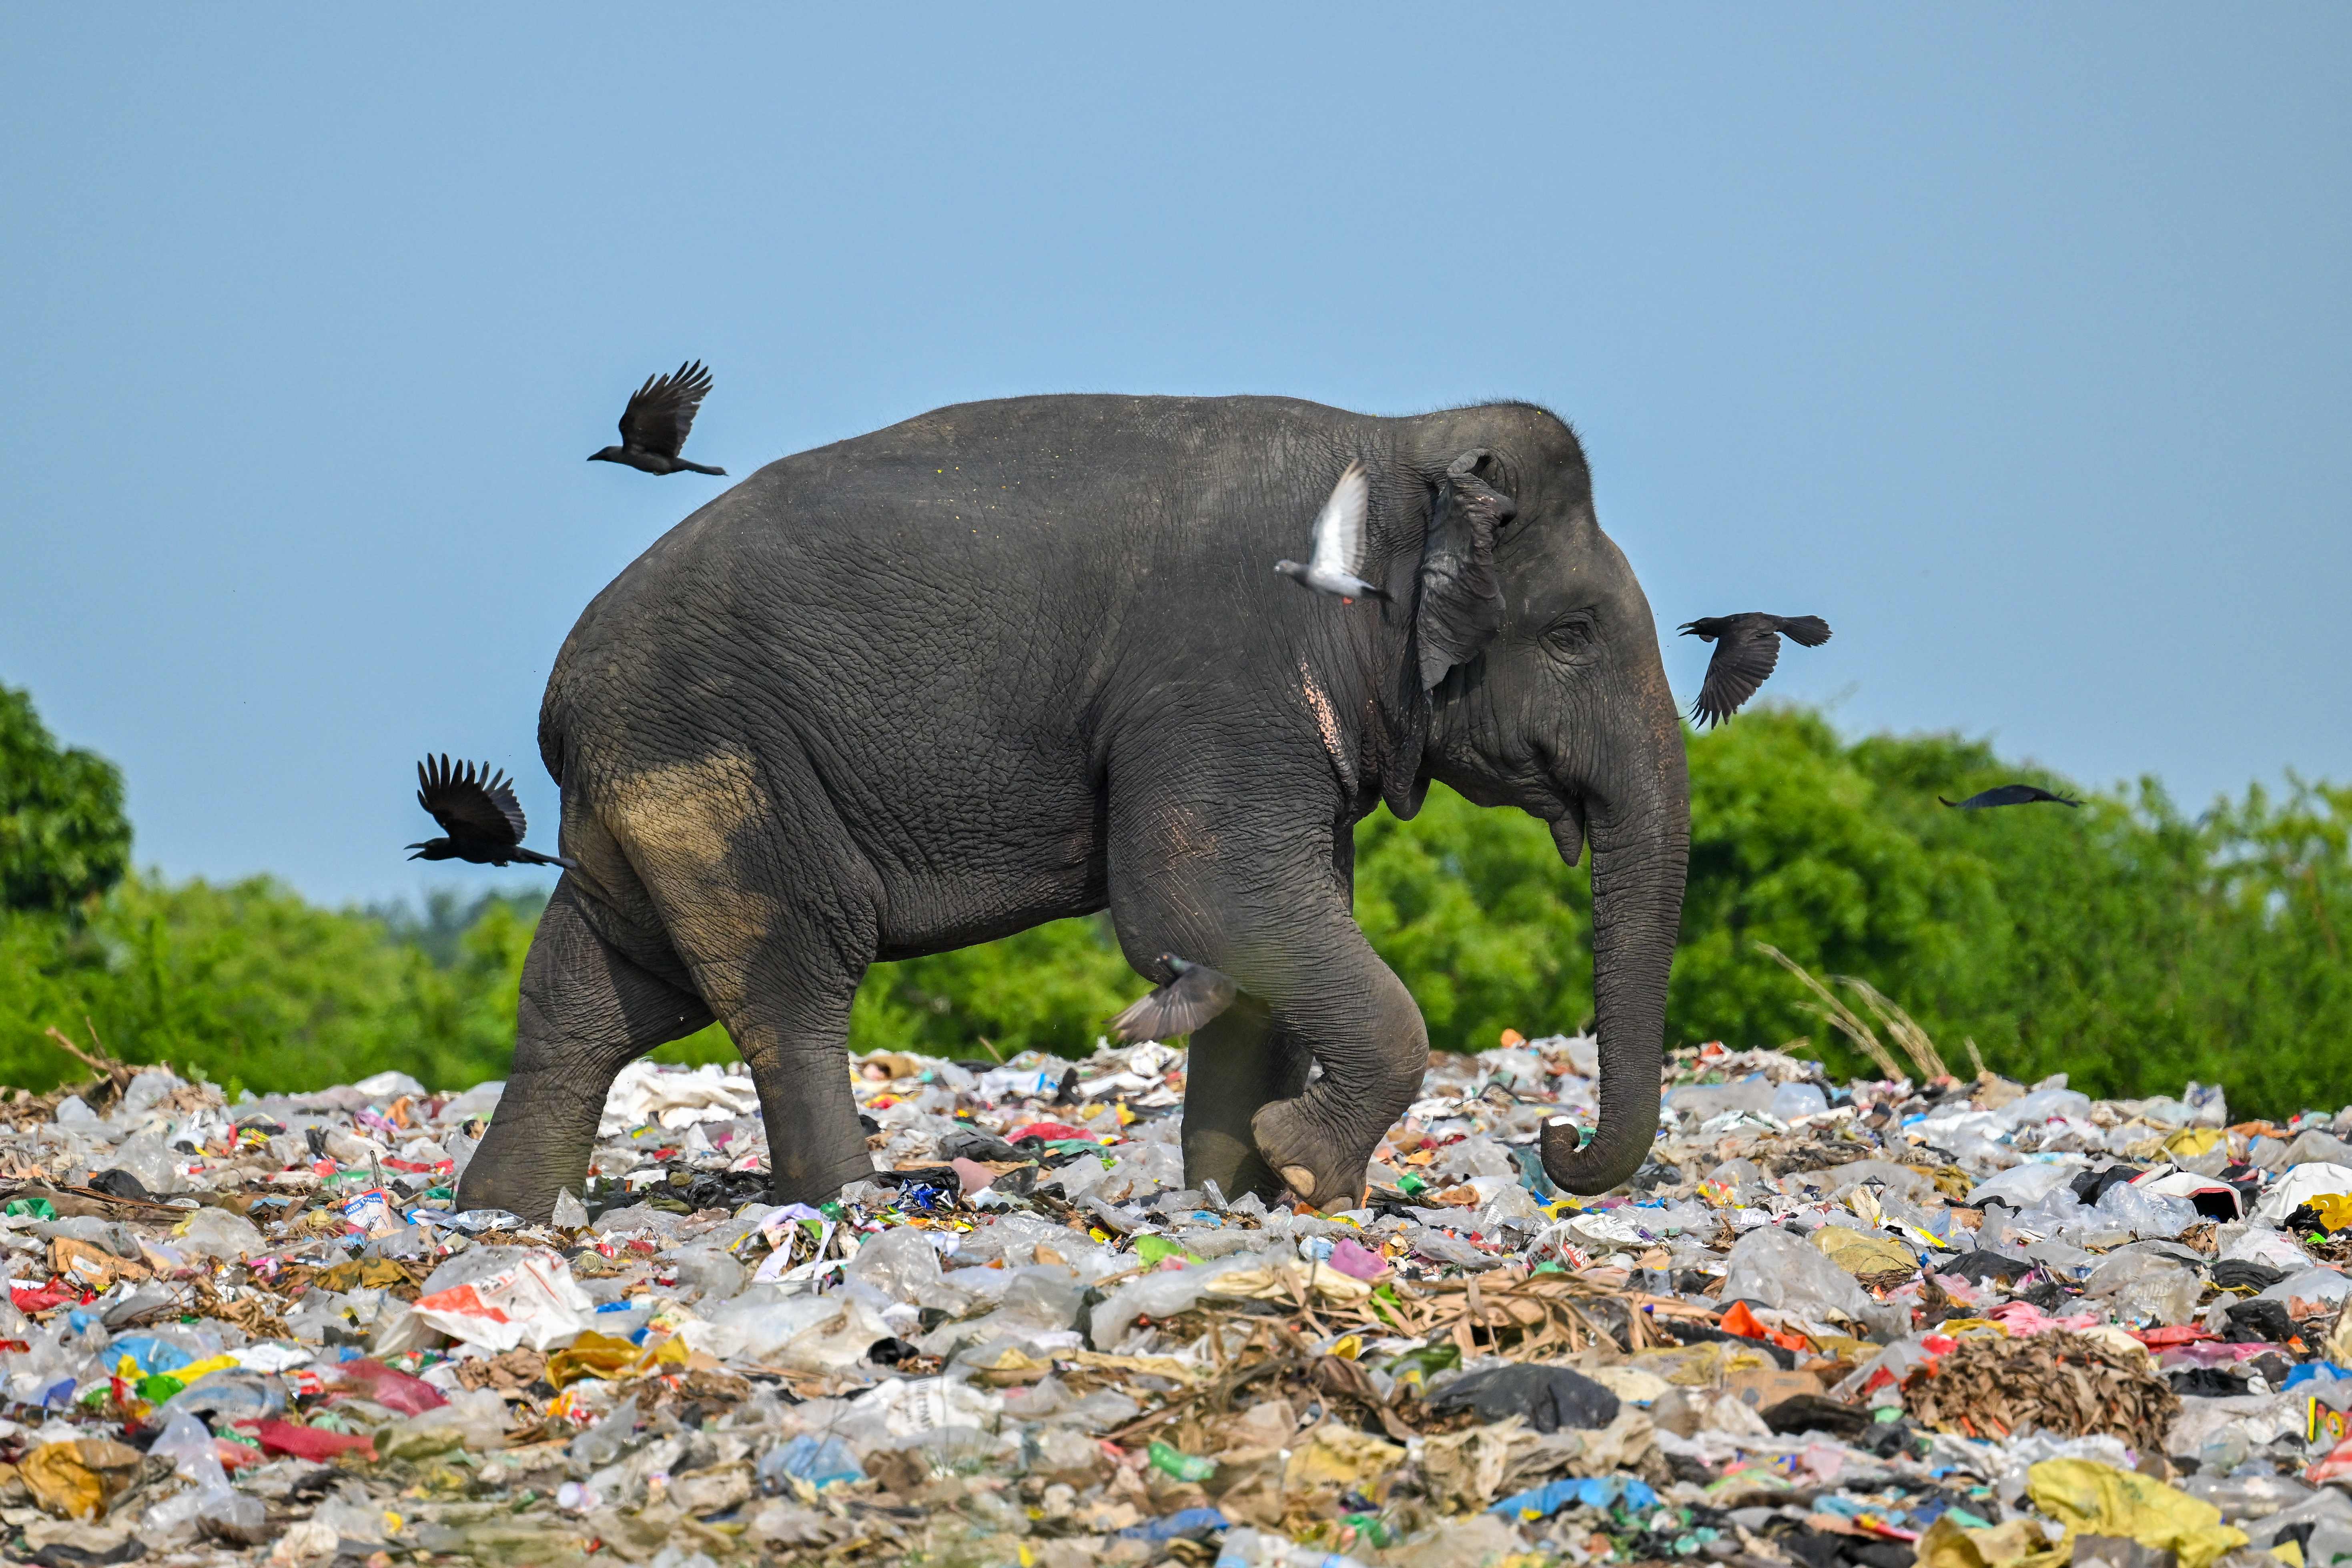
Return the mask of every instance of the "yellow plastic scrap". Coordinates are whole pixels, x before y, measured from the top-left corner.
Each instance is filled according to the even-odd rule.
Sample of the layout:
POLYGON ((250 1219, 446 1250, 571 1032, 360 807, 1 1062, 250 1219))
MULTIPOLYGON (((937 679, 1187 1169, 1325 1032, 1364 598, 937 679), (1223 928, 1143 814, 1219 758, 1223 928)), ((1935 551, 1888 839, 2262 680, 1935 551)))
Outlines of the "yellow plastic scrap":
POLYGON ((2153 1479, 2088 1460, 2056 1458, 2032 1466, 2027 1472, 2027 1494, 2037 1507, 2073 1531, 2126 1537, 2151 1549, 2176 1552, 2180 1568, 2208 1568, 2218 1557, 2249 1542, 2245 1532, 2222 1523, 2219 1508, 2153 1479))
POLYGON ((87 1520, 103 1513, 112 1500, 125 1490, 137 1472, 143 1456, 126 1445, 100 1437, 43 1444, 22 1459, 16 1472, 41 1508, 54 1516, 64 1520, 87 1520))
POLYGON ((2221 1130, 2210 1128, 2183 1128, 2164 1140, 2163 1146, 2167 1152, 2178 1159, 2200 1157, 2223 1142, 2225 1135, 2221 1130))
POLYGON ((1383 1479, 1406 1460, 1407 1450, 1336 1423, 1328 1423, 1315 1429, 1309 1441, 1292 1450, 1286 1468, 1285 1486, 1292 1490, 1329 1484, 1352 1488, 1377 1499, 1383 1479))
POLYGON ((2352 1227, 2352 1194, 2326 1194, 2310 1198, 2309 1205, 2316 1213, 2326 1230, 2333 1233, 2352 1227))
POLYGON ((1923 1568, 2053 1568, 2071 1560, 2073 1544, 2070 1531, 2054 1542, 2049 1540, 2038 1521, 2019 1517, 1990 1528, 1966 1529, 1946 1515, 1939 1516, 1917 1542, 1916 1562, 1923 1568))
POLYGON ((1916 1269, 1918 1262, 1908 1247, 1889 1237, 1826 1224, 1815 1231, 1811 1238, 1817 1248, 1845 1272, 1858 1276, 1916 1269))
POLYGON ((580 1333, 571 1345, 548 1356, 544 1375, 549 1384, 560 1389, 583 1378, 611 1379, 627 1371, 638 1362, 644 1352, 633 1342, 591 1330, 580 1333))

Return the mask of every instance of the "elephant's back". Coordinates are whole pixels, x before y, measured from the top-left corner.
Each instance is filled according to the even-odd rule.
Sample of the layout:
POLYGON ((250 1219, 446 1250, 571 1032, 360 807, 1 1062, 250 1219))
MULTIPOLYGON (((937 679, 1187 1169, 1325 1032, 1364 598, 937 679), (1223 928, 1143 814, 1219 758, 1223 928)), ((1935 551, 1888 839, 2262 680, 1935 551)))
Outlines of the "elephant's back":
POLYGON ((584 731, 639 726, 648 713, 713 703, 824 729, 837 714, 863 725, 950 722, 957 716, 1016 726, 1079 721, 1127 610, 1198 558, 1264 574, 1275 550, 1303 548, 1305 540, 1207 537, 1225 529, 1245 533, 1267 507, 1268 472, 1354 445, 1353 429, 1378 420, 1297 400, 1057 395, 958 405, 770 463, 677 524, 621 573, 582 614, 552 670, 541 716, 541 752, 560 781, 572 739, 584 731))

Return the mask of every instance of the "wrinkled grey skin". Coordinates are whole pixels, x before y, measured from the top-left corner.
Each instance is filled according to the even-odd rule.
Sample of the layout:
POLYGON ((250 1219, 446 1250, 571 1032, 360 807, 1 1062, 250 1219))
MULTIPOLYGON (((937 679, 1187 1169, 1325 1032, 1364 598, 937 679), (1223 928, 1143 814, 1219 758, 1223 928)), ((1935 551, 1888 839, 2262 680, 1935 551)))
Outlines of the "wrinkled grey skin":
POLYGON ((1157 983, 1156 955, 1177 952, 1234 975, 1248 995, 1192 1039, 1182 1136, 1188 1182, 1344 1206, 1359 1198, 1370 1150, 1418 1091, 1428 1043, 1416 1005, 1353 921, 1351 825, 1382 803, 1410 817, 1434 777, 1482 805, 1516 805, 1549 822, 1565 861, 1592 844, 1601 1125, 1586 1148, 1565 1122, 1546 1130, 1545 1166, 1569 1190, 1606 1191, 1641 1164, 1655 1133, 1664 994, 1683 889, 1688 825, 1683 741, 1650 609, 1622 553, 1597 526, 1580 445, 1555 416, 1513 404, 1387 420, 1286 399, 1055 396, 965 405, 772 464, 702 508, 635 562, 586 609, 560 656, 541 710, 541 750, 563 795, 562 847, 581 867, 562 879, 527 959, 513 1073, 457 1201, 544 1219, 559 1189, 581 1183, 607 1086, 627 1061, 719 1017, 742 1052, 761 1099, 777 1201, 820 1201, 871 1170, 844 1058, 851 1000, 869 963, 946 950, 1108 907, 1128 959, 1157 983), (1396 600, 1343 605, 1277 576, 1350 458, 1370 470, 1376 578, 1396 600), (1466 659, 1425 694, 1418 670, 1443 649, 1466 659), (1471 503, 1507 519, 1483 554, 1471 503))

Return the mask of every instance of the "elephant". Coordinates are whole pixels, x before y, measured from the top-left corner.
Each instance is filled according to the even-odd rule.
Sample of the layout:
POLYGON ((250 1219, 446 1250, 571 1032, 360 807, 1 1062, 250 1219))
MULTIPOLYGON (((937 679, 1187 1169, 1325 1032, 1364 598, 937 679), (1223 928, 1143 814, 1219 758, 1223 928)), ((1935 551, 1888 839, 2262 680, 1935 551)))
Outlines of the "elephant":
POLYGON ((731 1036, 760 1096, 775 1200, 819 1203, 873 1171, 845 1056, 852 1001, 869 963, 944 951, 1106 908, 1128 962, 1158 984, 1163 952, 1214 966, 1238 982, 1240 1000, 1191 1038, 1180 1138, 1188 1185, 1342 1209, 1362 1201, 1372 1151, 1418 1093, 1430 1047, 1422 1015, 1353 921, 1352 826, 1380 805, 1410 818, 1435 779, 1483 806, 1513 805, 1546 822, 1567 866, 1591 846, 1600 1108, 1589 1143, 1564 1117, 1543 1129, 1542 1164, 1570 1192, 1605 1192, 1643 1163, 1656 1132, 1664 1005, 1689 847, 1684 736, 1648 603, 1622 552, 1599 526, 1580 441, 1556 414, 1518 402, 1388 418, 1281 398, 1038 395, 960 405, 771 463, 693 513, 630 563, 582 613, 549 677, 539 745, 562 795, 562 875, 526 956, 510 1079, 459 1184, 458 1204, 546 1220, 560 1191, 583 1182, 608 1087, 630 1060, 718 1019, 731 1036), (1276 575, 1351 461, 1369 473, 1370 577, 1390 595, 1345 604, 1276 575))

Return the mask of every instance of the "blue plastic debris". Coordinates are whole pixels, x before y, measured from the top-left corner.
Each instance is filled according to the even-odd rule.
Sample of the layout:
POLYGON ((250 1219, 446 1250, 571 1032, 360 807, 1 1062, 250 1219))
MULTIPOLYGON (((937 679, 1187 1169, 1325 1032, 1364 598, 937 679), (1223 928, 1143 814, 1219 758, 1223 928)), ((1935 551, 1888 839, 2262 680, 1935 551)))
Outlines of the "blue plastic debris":
POLYGON ((1654 1490, 1643 1482, 1615 1478, 1563 1479, 1501 1500, 1491 1506, 1488 1512, 1524 1519, 1542 1519, 1571 1506, 1607 1508, 1622 1500, 1627 1509, 1644 1510, 1656 1506, 1659 1500, 1654 1490))
POLYGON ((1151 1542, 1161 1542, 1177 1539, 1199 1540, 1209 1534, 1228 1529, 1230 1522, 1218 1508, 1208 1507, 1185 1510, 1118 1531, 1123 1538, 1151 1542))

